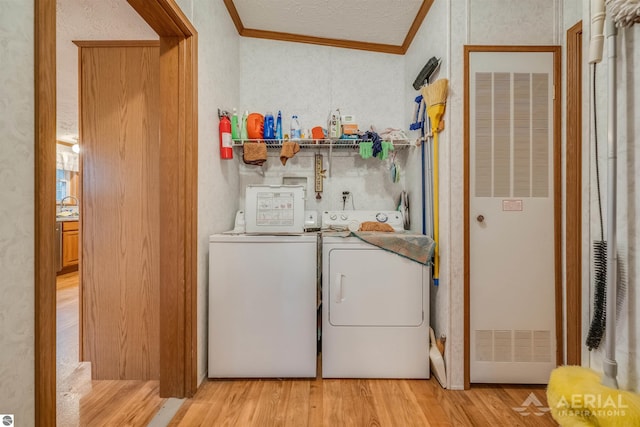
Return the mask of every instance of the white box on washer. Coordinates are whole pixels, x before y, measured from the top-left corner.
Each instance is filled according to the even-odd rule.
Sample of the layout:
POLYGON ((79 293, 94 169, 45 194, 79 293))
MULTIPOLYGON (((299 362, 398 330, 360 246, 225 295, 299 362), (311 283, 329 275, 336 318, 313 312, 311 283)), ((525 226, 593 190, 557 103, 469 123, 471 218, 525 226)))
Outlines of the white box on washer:
POLYGON ((304 208, 304 187, 300 185, 250 185, 246 187, 245 202, 245 211, 246 233, 251 234, 303 234, 305 221, 304 208))

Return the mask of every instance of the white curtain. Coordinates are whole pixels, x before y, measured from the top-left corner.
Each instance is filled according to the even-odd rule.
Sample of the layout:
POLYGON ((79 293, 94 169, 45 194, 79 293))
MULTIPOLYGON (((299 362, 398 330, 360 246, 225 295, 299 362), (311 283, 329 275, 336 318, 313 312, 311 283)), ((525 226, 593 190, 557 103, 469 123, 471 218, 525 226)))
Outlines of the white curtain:
POLYGON ((56 168, 68 171, 79 172, 79 155, 76 153, 64 151, 57 151, 57 161, 56 168))

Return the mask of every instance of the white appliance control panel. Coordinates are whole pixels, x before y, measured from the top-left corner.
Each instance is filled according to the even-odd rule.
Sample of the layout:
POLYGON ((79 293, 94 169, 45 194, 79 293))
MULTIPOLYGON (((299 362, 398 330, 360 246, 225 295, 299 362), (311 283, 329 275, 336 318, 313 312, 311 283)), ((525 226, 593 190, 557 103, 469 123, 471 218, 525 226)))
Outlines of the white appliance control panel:
POLYGON ((321 222, 323 230, 342 230, 357 231, 363 222, 376 222, 389 224, 395 231, 400 231, 404 230, 404 223, 402 213, 398 211, 375 211, 353 210, 347 210, 345 211, 324 211, 322 214, 322 220, 321 222))

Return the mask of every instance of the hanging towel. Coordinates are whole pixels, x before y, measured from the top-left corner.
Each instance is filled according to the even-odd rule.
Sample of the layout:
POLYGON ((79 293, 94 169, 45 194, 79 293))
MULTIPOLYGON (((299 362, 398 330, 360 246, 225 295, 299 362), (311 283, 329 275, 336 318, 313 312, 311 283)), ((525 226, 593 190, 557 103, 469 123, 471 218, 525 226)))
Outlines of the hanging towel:
POLYGON ((385 160, 388 158, 389 152, 390 151, 394 150, 394 147, 392 142, 387 141, 383 141, 381 144, 381 151, 377 154, 376 158, 377 157, 381 160, 385 160))
POLYGON ((282 145, 280 156, 280 158, 282 165, 286 165, 287 160, 291 158, 300 151, 300 147, 298 143, 290 141, 285 141, 282 145))
POLYGON ((267 159, 267 151, 266 144, 263 143, 245 142, 243 146, 243 159, 244 163, 249 164, 261 166, 267 159))
POLYGON ((373 143, 371 142, 364 141, 359 143, 359 152, 362 158, 363 159, 367 159, 372 157, 373 153, 373 143))

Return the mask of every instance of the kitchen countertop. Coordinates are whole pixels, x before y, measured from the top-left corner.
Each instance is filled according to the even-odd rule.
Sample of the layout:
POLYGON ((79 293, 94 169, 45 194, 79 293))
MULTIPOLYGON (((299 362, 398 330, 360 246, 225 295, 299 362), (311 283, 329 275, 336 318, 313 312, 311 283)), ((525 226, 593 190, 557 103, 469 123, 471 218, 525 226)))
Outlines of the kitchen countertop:
POLYGON ((65 217, 56 217, 56 221, 59 222, 64 222, 79 221, 79 217, 77 216, 69 216, 65 217))

